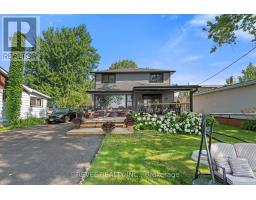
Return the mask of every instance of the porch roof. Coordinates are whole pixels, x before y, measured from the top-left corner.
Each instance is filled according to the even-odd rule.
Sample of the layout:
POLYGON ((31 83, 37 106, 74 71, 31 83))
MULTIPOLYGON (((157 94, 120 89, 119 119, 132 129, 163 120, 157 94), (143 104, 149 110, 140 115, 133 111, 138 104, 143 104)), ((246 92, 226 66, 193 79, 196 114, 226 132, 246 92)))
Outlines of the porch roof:
POLYGON ((159 90, 157 91, 161 90, 165 90, 182 91, 190 91, 195 90, 201 87, 202 86, 196 85, 170 85, 168 86, 137 86, 132 89, 135 91, 139 91, 152 90, 150 91, 159 90))
POLYGON ((96 73, 94 74, 101 73, 137 73, 154 72, 167 72, 174 73, 177 71, 173 70, 162 69, 146 68, 128 68, 124 69, 114 69, 110 70, 110 69, 98 71, 93 71, 90 73, 96 73))
POLYGON ((128 90, 116 90, 104 89, 106 90, 99 89, 95 89, 93 90, 87 91, 88 93, 95 94, 118 94, 123 93, 121 94, 126 93, 124 94, 128 93, 132 93, 134 91, 128 90))
POLYGON ((173 85, 159 86, 153 85, 155 86, 137 86, 133 87, 133 90, 121 90, 109 88, 100 89, 96 89, 88 91, 87 91, 88 93, 97 94, 111 94, 128 93, 132 93, 135 91, 159 91, 163 90, 182 91, 192 91, 197 90, 197 89, 202 86, 196 85, 173 85))

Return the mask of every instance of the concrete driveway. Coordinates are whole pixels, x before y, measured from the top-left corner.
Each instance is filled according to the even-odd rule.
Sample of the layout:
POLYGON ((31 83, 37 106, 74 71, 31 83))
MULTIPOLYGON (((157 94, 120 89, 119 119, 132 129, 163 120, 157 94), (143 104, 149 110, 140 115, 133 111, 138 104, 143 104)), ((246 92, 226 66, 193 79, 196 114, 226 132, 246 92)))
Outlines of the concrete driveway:
POLYGON ((102 142, 103 136, 66 136, 65 133, 73 127, 72 123, 65 123, 67 124, 44 125, 26 129, 21 129, 4 133, 0 133, 0 184, 29 184, 33 185, 38 184, 42 185, 55 184, 80 184, 81 176, 92 160, 97 152, 102 142))

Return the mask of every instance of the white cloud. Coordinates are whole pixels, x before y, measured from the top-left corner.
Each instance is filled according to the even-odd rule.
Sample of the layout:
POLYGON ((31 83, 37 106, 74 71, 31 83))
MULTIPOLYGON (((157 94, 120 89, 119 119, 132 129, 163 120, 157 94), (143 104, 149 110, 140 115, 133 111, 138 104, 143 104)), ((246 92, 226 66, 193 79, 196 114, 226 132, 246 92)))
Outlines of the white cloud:
POLYGON ((253 36, 248 33, 241 30, 239 30, 235 32, 235 36, 236 35, 238 39, 249 41, 253 40, 253 36))
POLYGON ((190 62, 198 60, 202 57, 201 56, 193 55, 190 55, 186 56, 183 60, 183 61, 188 62, 190 62))
POLYGON ((182 26, 180 33, 177 35, 171 35, 168 41, 164 44, 163 49, 166 52, 170 52, 174 50, 177 50, 178 46, 183 42, 186 37, 188 29, 183 27, 182 26))
POLYGON ((217 15, 210 14, 206 14, 204 15, 196 15, 193 19, 189 21, 189 25, 194 26, 206 26, 208 20, 209 21, 214 21, 214 20, 217 15))
MULTIPOLYGON (((190 31, 193 29, 193 31, 197 31, 196 33, 202 38, 207 38, 207 35, 204 31, 203 33, 202 29, 198 27, 205 26, 207 23, 207 21, 213 21, 217 15, 212 15, 209 14, 205 15, 196 15, 190 20, 184 23, 180 30, 180 33, 177 35, 171 35, 169 39, 166 43, 163 48, 164 51, 169 52, 175 50, 185 39, 190 31)), ((161 15, 162 18, 166 18, 168 16, 170 17, 171 16, 175 18, 175 16, 170 15, 161 15)))
POLYGON ((232 62, 230 61, 215 61, 217 62, 210 63, 209 66, 219 67, 223 66, 224 67, 232 62))

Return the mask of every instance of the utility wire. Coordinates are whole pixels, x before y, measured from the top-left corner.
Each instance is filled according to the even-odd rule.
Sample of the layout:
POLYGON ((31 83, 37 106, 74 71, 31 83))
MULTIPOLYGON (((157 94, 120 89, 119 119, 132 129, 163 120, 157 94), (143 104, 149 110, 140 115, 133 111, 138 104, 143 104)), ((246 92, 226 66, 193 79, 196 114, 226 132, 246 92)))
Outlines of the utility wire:
POLYGON ((244 54, 230 64, 224 68, 214 74, 198 84, 199 85, 200 85, 205 82, 211 79, 221 73, 227 69, 240 60, 249 54, 254 50, 256 49, 256 46, 254 47, 244 54))

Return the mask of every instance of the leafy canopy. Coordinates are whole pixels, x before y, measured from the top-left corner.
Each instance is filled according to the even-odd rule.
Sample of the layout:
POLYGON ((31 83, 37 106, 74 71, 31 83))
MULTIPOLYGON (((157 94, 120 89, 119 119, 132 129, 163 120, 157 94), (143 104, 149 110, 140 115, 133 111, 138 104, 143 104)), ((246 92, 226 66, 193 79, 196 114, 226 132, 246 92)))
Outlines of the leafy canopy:
POLYGON ((38 53, 40 58, 39 62, 30 61, 26 63, 25 70, 25 83, 31 87, 40 91, 52 97, 59 107, 78 107, 86 104, 90 104, 90 99, 86 91, 91 88, 92 84, 90 72, 96 68, 100 59, 100 57, 96 50, 92 45, 92 40, 84 25, 82 25, 72 28, 64 27, 60 29, 55 29, 52 27, 42 33, 43 37, 38 39, 40 42, 40 51, 38 53))
POLYGON ((8 122, 11 125, 16 125, 18 122, 20 115, 21 103, 21 99, 23 87, 22 84, 23 84, 23 80, 24 58, 24 54, 25 50, 24 47, 25 41, 25 37, 22 33, 18 32, 13 35, 12 41, 11 58, 11 59, 8 78, 6 96, 7 96, 6 103, 6 111, 8 122))
POLYGON ((254 79, 256 79, 256 66, 254 66, 251 62, 247 67, 246 69, 242 70, 242 76, 239 77, 239 82, 242 82, 254 79))
POLYGON ((128 59, 122 59, 124 60, 120 60, 111 64, 112 65, 108 68, 111 70, 118 69, 134 69, 138 68, 137 64, 133 61, 128 59))
MULTIPOLYGON (((215 17, 215 21, 213 22, 209 21, 207 22, 207 26, 202 30, 204 30, 208 32, 208 38, 213 40, 220 47, 224 45, 225 44, 236 44, 237 38, 237 31, 242 31, 252 36, 252 42, 256 42, 256 15, 250 14, 222 14, 224 15, 217 16, 215 17)), ((217 50, 217 46, 216 45, 211 49, 211 53, 215 52, 217 50)))
POLYGON ((236 83, 237 78, 238 78, 239 83, 247 81, 254 79, 256 79, 256 65, 255 67, 252 63, 248 63, 250 64, 245 68, 247 69, 242 70, 242 76, 236 77, 232 76, 231 76, 228 78, 226 80, 227 85, 231 85, 235 83, 236 83))

